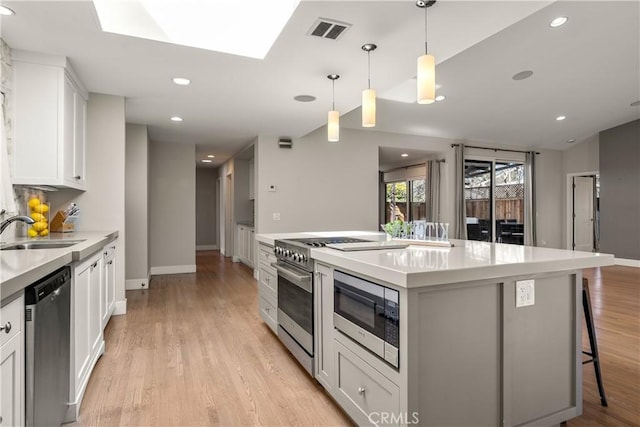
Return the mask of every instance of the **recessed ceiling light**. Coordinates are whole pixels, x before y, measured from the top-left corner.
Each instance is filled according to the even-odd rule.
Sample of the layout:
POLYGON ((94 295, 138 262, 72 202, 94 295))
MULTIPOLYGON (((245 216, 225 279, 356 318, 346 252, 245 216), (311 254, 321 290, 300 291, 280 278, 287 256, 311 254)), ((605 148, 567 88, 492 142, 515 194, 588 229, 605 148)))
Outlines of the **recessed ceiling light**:
POLYGON ((559 17, 557 17, 550 22, 549 26, 553 28, 556 28, 561 26, 565 24, 568 20, 568 18, 563 16, 559 17))
POLYGON ((180 117, 176 116, 173 117, 172 116, 170 120, 176 122, 180 122, 184 120, 180 117))
POLYGON ((295 100, 299 102, 312 102, 316 100, 316 97, 315 97, 311 95, 297 95, 299 96, 295 96, 294 99, 295 100))
POLYGON ((629 105, 634 107, 636 106, 640 106, 640 100, 633 102, 629 105))
POLYGON ((11 9, 3 5, 0 5, 0 15, 6 16, 15 15, 15 12, 11 9))
POLYGON ((516 73, 512 77, 512 79, 517 81, 526 79, 532 76, 533 75, 533 71, 527 70, 516 73))
POLYGON ((201 162, 206 163, 210 163, 213 161, 209 159, 204 159, 202 160, 201 161, 201 162))
POLYGON ((573 139, 569 139, 567 142, 567 143, 571 143, 570 144, 575 142, 575 139, 571 138, 573 139))
POLYGON ((407 157, 410 155, 406 153, 404 153, 400 155, 402 156, 400 157, 407 157))
POLYGON ((215 155, 207 155, 208 158, 215 158, 215 155))
POLYGON ((562 115, 557 117, 556 118, 557 121, 562 121, 566 119, 566 116, 562 115))
POLYGON ((442 101, 446 99, 446 96, 443 95, 439 95, 435 97, 435 101, 440 102, 438 101, 442 101))
POLYGON ((186 78, 180 77, 176 77, 171 80, 177 85, 189 85, 191 82, 191 80, 186 78))

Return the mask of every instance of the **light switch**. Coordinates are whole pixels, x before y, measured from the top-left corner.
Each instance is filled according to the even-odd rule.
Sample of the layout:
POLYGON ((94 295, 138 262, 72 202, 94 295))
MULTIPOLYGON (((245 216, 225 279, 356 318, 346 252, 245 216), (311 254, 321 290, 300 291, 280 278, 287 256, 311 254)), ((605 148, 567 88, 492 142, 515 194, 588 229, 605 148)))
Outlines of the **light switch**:
POLYGON ((535 280, 522 280, 520 281, 516 281, 516 308, 534 305, 535 301, 535 280))

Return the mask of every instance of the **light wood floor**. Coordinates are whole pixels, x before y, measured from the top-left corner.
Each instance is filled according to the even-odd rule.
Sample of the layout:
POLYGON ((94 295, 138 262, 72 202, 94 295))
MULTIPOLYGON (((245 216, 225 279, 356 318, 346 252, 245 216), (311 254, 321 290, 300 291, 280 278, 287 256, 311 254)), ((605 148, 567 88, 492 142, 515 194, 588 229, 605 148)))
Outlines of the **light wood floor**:
MULTIPOLYGON (((90 426, 263 426, 352 425, 350 421, 321 388, 297 364, 257 315, 257 287, 249 268, 226 260, 217 251, 197 252, 198 273, 153 277, 149 290, 127 291, 127 316, 113 316, 105 332, 106 352, 98 362, 88 385, 77 425, 90 426)), ((640 269, 625 267, 610 267, 600 270, 587 270, 584 275, 590 279, 591 295, 600 349, 604 382, 609 402, 609 408, 600 407, 592 364, 584 365, 584 415, 569 422, 569 426, 640 426, 640 269)))

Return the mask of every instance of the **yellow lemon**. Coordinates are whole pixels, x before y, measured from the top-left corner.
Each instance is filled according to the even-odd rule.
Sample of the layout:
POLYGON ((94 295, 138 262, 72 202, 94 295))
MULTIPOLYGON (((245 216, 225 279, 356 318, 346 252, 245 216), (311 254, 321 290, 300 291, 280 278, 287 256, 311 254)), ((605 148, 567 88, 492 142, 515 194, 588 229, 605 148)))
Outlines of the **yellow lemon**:
POLYGON ((28 202, 28 206, 32 209, 33 209, 37 206, 41 204, 40 200, 34 197, 35 198, 31 198, 28 202))
POLYGON ((45 229, 39 232, 38 234, 41 236, 47 236, 49 234, 49 230, 45 228, 45 229))
POLYGON ((29 229, 28 229, 27 233, 29 237, 34 237, 38 236, 38 232, 35 230, 31 228, 29 229))
POLYGON ((49 208, 48 205, 44 204, 40 204, 33 208, 33 211, 39 213, 43 214, 48 212, 49 208))
POLYGON ((37 222, 42 221, 46 221, 46 217, 44 215, 40 213, 35 212, 30 215, 30 216, 33 220, 37 222))
POLYGON ((46 222, 40 221, 39 222, 35 222, 32 226, 33 230, 39 232, 43 230, 48 228, 48 224, 46 222))

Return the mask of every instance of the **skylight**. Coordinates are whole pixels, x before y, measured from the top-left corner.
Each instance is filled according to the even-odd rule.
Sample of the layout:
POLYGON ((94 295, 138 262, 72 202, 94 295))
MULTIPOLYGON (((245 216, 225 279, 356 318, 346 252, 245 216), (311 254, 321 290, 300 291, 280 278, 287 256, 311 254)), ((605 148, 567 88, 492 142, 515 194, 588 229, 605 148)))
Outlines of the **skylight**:
POLYGON ((255 0, 93 0, 103 31, 237 55, 260 59, 264 58, 299 4, 300 0, 275 0, 271 1, 255 0))

